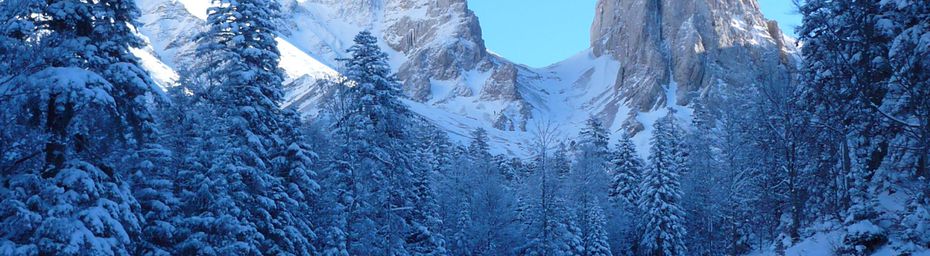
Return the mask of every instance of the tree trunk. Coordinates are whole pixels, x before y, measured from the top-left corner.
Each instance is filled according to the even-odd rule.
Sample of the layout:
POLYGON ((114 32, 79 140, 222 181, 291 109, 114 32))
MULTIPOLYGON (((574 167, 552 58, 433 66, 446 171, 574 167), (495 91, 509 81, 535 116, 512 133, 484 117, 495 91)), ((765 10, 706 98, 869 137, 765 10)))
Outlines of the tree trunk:
POLYGON ((62 166, 66 160, 66 155, 67 147, 66 143, 67 137, 67 129, 74 116, 74 105, 69 102, 64 103, 64 107, 59 110, 57 102, 58 95, 51 95, 47 102, 46 111, 46 129, 51 135, 51 137, 45 146, 45 155, 46 167, 42 174, 44 178, 54 177, 62 166))

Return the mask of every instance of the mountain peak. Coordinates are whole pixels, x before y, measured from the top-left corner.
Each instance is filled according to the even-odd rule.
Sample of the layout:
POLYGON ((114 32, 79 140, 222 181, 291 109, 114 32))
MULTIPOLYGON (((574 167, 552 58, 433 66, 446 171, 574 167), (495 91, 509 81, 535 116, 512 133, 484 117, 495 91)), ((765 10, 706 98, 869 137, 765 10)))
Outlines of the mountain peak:
POLYGON ((795 51, 792 45, 785 44, 783 36, 776 24, 767 21, 763 16, 756 0, 693 0, 689 1, 671 0, 599 0, 596 9, 596 17, 591 29, 591 46, 596 56, 609 55, 622 62, 621 71, 615 82, 628 102, 642 110, 661 108, 668 99, 661 93, 663 86, 674 85, 679 87, 676 104, 687 105, 693 94, 699 93, 711 86, 720 84, 736 86, 754 83, 788 83, 796 80, 789 74, 797 63, 792 59, 782 58, 786 53, 795 51))

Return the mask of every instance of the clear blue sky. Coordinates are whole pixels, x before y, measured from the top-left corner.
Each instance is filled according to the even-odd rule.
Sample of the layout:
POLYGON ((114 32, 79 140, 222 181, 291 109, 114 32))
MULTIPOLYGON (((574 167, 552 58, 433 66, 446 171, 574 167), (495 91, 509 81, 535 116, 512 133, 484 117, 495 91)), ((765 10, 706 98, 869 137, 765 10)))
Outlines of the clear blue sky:
MULTIPOLYGON (((484 39, 488 49, 513 61, 535 67, 544 67, 571 56, 589 47, 589 29, 594 17, 596 0, 468 0, 469 7, 478 15, 482 27, 484 39)), ((793 27, 800 24, 800 16, 794 13, 794 8, 790 0, 758 0, 766 18, 777 20, 784 31, 793 36, 793 27)))

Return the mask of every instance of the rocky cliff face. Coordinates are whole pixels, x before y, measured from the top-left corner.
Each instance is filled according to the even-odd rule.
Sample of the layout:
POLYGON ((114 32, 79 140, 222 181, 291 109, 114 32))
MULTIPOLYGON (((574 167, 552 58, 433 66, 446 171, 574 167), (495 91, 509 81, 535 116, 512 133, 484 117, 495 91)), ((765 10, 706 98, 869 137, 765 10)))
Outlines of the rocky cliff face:
POLYGON ((599 0, 596 9, 596 17, 591 29, 591 47, 595 56, 609 55, 621 62, 620 71, 615 83, 625 100, 632 106, 644 111, 662 107, 669 100, 680 105, 686 105, 695 93, 718 84, 737 86, 756 83, 790 83, 794 81, 791 74, 797 63, 796 59, 790 57, 795 51, 794 46, 786 41, 777 25, 772 21, 765 20, 755 0, 599 0), (662 93, 663 87, 671 84, 677 85, 677 99, 669 99, 662 93))
POLYGON ((370 30, 381 38, 386 50, 391 54, 393 65, 404 85, 403 91, 411 100, 438 107, 459 98, 467 98, 480 95, 480 99, 491 99, 503 101, 502 105, 488 120, 513 119, 523 123, 528 119, 531 106, 521 100, 517 73, 529 71, 517 67, 509 61, 488 53, 483 40, 478 19, 463 0, 310 0, 302 3, 293 2, 289 5, 292 33, 310 42, 319 41, 307 47, 311 52, 313 48, 330 49, 320 56, 324 59, 335 59, 351 44, 351 36, 361 29, 370 30), (309 19, 318 25, 308 27, 305 22, 309 19), (335 31, 334 28, 340 28, 347 31, 335 31), (519 113, 507 116, 503 113, 519 113), (495 74, 489 76, 475 74, 495 74), (470 86, 477 84, 485 86, 470 86))
POLYGON ((299 33, 315 34, 318 40, 325 41, 331 37, 336 37, 336 43, 329 42, 328 47, 334 56, 339 56, 351 42, 346 40, 345 35, 350 35, 362 29, 370 30, 381 37, 383 43, 396 53, 394 57, 397 71, 405 86, 404 91, 412 99, 423 102, 430 100, 433 96, 430 89, 431 80, 453 80, 461 78, 466 72, 480 68, 485 71, 493 69, 497 64, 486 51, 477 18, 472 11, 468 9, 465 0, 311 0, 304 2, 291 2, 290 6, 293 29, 299 33), (308 17, 329 31, 311 31, 302 23, 308 17), (335 27, 353 31, 332 31, 334 23, 345 25, 335 27), (332 32, 345 34, 339 35, 325 35, 332 32))

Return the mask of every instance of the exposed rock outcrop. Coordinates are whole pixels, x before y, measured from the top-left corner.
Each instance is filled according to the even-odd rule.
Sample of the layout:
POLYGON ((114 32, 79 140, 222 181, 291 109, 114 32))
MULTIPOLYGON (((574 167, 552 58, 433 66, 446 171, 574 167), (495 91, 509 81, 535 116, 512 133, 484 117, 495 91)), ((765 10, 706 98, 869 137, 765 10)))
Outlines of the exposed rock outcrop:
POLYGON ((774 23, 765 20, 754 0, 601 0, 597 3, 596 18, 591 29, 591 46, 596 56, 609 55, 620 61, 622 71, 616 80, 622 95, 633 106, 643 111, 664 107, 667 100, 671 100, 680 105, 687 105, 693 93, 718 84, 737 86, 756 83, 791 83, 795 81, 791 73, 797 63, 786 54, 794 51, 793 45, 786 44, 782 33, 774 23), (666 99, 663 86, 677 84, 677 99, 666 99))

